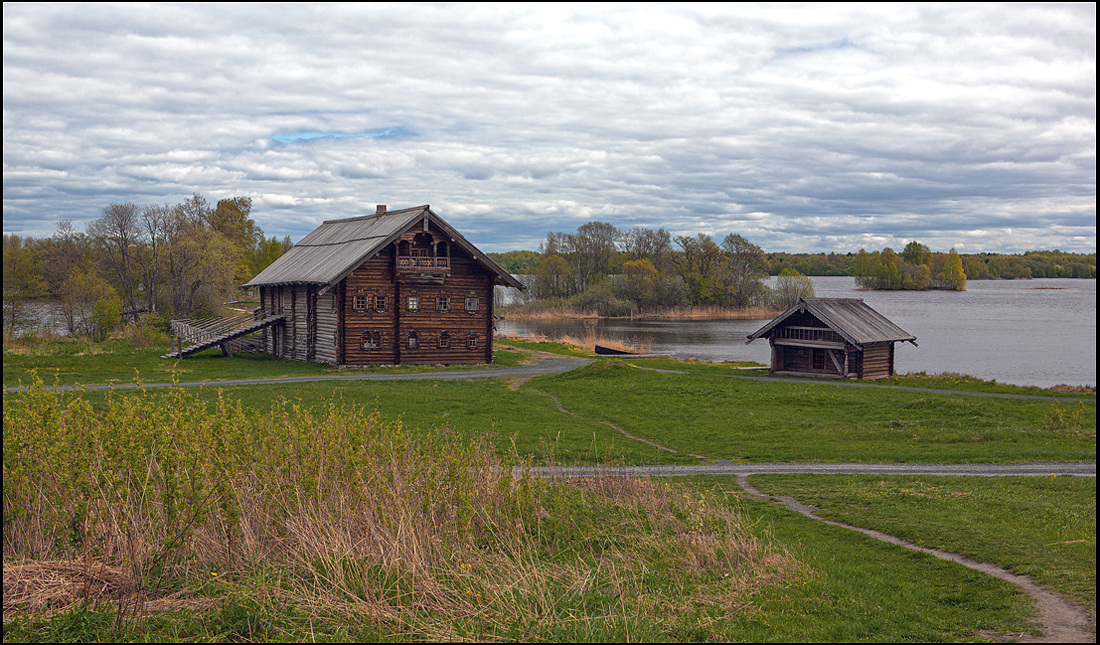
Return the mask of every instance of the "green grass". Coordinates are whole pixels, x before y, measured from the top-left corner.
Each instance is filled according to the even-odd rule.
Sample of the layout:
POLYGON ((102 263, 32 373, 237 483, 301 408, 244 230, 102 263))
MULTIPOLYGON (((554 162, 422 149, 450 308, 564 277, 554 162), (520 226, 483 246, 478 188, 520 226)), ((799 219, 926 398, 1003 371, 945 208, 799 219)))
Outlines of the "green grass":
POLYGON ((708 363, 678 360, 669 358, 653 358, 649 359, 621 359, 631 364, 644 368, 683 371, 695 374, 738 376, 761 376, 790 382, 819 383, 828 386, 848 383, 882 388, 901 387, 938 390, 1062 398, 1078 398, 1084 400, 1096 400, 1096 391, 1076 391, 1072 388, 1045 388, 1007 384, 960 374, 949 374, 927 375, 923 373, 897 375, 891 378, 872 381, 849 381, 789 375, 771 375, 765 366, 755 363, 708 363))
MULTIPOLYGON (((515 445, 522 455, 567 464, 658 464, 693 463, 688 454, 738 461, 897 462, 946 462, 1090 461, 1095 459, 1095 400, 1055 401, 918 392, 889 388, 846 387, 795 380, 761 381, 730 378, 731 367, 664 360, 630 361, 600 359, 568 374, 535 377, 513 391, 504 380, 324 382, 231 387, 226 393, 254 409, 266 409, 272 401, 289 398, 313 406, 332 399, 369 405, 387 419, 398 419, 421 432, 455 432, 468 437, 487 434, 501 451, 515 445), (671 454, 628 439, 607 424, 677 451, 671 454), (632 366, 644 364, 677 369, 685 373, 664 373, 632 366), (554 397, 575 416, 559 412, 554 397)), ((227 358, 215 355, 174 362, 194 371, 178 377, 181 382, 216 376, 223 378, 338 373, 325 365, 247 357, 227 358)), ((118 349, 118 353, 80 356, 18 356, 21 366, 9 368, 5 353, 5 379, 49 361, 65 361, 69 375, 102 382, 98 376, 110 370, 141 369, 142 361, 125 357, 151 351, 118 349)), ((553 343, 500 343, 493 366, 520 364, 534 350, 566 351, 553 343)), ((139 373, 142 382, 166 381, 166 375, 139 373)), ((444 368, 374 368, 383 373, 444 368)), ((217 397, 217 388, 205 388, 200 397, 209 401, 217 397)), ((168 362, 156 357, 152 365, 164 370, 168 362)), ((106 395, 89 393, 88 401, 103 401, 106 395)))
MULTIPOLYGON (((348 480, 341 460, 367 460, 398 445, 426 445, 432 460, 406 480, 417 492, 407 517, 432 516, 452 503, 480 505, 495 494, 489 488, 475 494, 447 483, 470 469, 455 466, 478 437, 488 439, 489 461, 512 455, 567 464, 695 463, 684 452, 751 461, 906 461, 971 462, 1095 460, 1095 397, 1077 403, 815 385, 798 379, 764 382, 730 378, 732 367, 647 358, 629 363, 687 372, 674 375, 638 369, 621 360, 601 359, 573 373, 535 377, 515 389, 506 380, 333 382, 145 390, 5 394, 5 546, 19 521, 44 522, 21 536, 54 536, 38 545, 42 559, 73 557, 91 543, 104 554, 125 552, 82 537, 80 518, 111 518, 80 502, 117 506, 94 492, 122 495, 130 485, 157 488, 126 498, 153 519, 167 507, 190 503, 165 521, 146 521, 153 548, 165 522, 200 517, 204 540, 230 540, 218 550, 201 541, 173 557, 174 586, 208 602, 202 607, 121 620, 110 604, 5 621, 4 640, 260 640, 397 641, 420 640, 695 641, 956 641, 1028 629, 1029 602, 1019 589, 991 577, 812 520, 741 494, 731 478, 702 478, 644 489, 670 504, 663 529, 621 493, 558 487, 525 499, 490 533, 455 534, 451 520, 439 523, 447 548, 422 535, 433 566, 418 569, 410 558, 382 561, 338 540, 306 557, 251 562, 227 556, 237 544, 225 532, 228 518, 252 515, 260 525, 288 514, 293 523, 270 533, 271 546, 293 533, 324 543, 376 513, 382 526, 395 520, 389 502, 371 501, 344 516, 359 494, 390 489, 348 480), (758 559, 714 560, 705 537, 728 511, 753 538, 758 559), (7 501, 17 486, 60 486, 20 514, 7 501), (49 433, 28 441, 8 426, 19 419, 54 423, 71 414, 49 433), (682 452, 676 456, 625 438, 603 421, 682 452), (349 440, 368 427, 390 428, 381 438, 349 440), (114 422, 111 431, 97 429, 96 415, 114 422), (220 484, 219 471, 244 478, 220 484), (552 396, 577 415, 562 414, 552 396), (148 452, 132 455, 149 438, 148 452), (113 436, 119 443, 92 448, 113 436)), ((1095 608, 1095 479, 1009 479, 756 476, 755 486, 823 507, 822 514, 1026 572, 1082 604, 1095 608)), ((5 352, 5 384, 35 367, 53 368, 60 382, 132 382, 135 367, 145 382, 172 380, 157 350, 134 350, 121 343, 79 356, 67 343, 27 355, 5 352)), ((184 361, 182 380, 336 373, 326 366, 241 356, 229 360, 215 352, 184 361)), ((497 365, 521 363, 531 351, 584 355, 556 344, 508 342, 498 346, 497 365)), ((427 522, 402 523, 411 532, 427 522)))
POLYGON ((192 382, 266 378, 334 375, 354 372, 375 373, 404 373, 514 366, 524 359, 524 354, 504 344, 495 352, 493 365, 458 365, 450 367, 426 366, 370 366, 359 368, 340 368, 320 363, 277 359, 263 353, 235 353, 233 357, 225 357, 219 349, 210 349, 184 359, 161 359, 170 350, 165 346, 136 348, 123 339, 94 344, 83 339, 62 337, 41 345, 4 345, 3 386, 10 387, 30 384, 32 369, 46 385, 128 384, 138 381, 150 383, 192 382))
POLYGON ((819 516, 862 527, 875 529, 925 546, 962 554, 977 560, 993 563, 1028 576, 1074 602, 1095 611, 1096 599, 1096 482, 1094 478, 1056 477, 887 477, 860 475, 759 475, 752 478, 753 485, 769 494, 787 495, 820 508, 819 516))
POLYGON ((1090 461, 1095 459, 1095 401, 1067 402, 916 392, 895 389, 825 386, 797 381, 756 381, 732 378, 703 371, 674 374, 638 369, 622 361, 601 361, 569 373, 539 378, 525 386, 556 396, 565 408, 589 418, 605 419, 632 434, 683 452, 702 454, 709 458, 745 461, 876 462, 946 462, 1090 461))
POLYGON ((745 642, 952 642, 972 640, 981 635, 1025 632, 1032 628, 1025 620, 1033 611, 1025 594, 1013 585, 950 563, 890 545, 845 529, 827 526, 768 502, 744 499, 732 478, 692 478, 696 485, 742 499, 743 511, 759 529, 795 555, 807 568, 807 574, 795 584, 781 588, 764 588, 753 599, 755 608, 731 616, 730 639, 745 642))

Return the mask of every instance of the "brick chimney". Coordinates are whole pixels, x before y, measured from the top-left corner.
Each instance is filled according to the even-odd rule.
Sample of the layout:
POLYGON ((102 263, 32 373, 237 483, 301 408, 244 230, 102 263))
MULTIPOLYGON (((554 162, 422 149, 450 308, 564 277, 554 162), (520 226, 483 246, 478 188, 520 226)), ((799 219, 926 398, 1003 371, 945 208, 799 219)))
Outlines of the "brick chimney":
POLYGON ((376 216, 385 214, 387 210, 387 206, 385 205, 376 205, 376 216))

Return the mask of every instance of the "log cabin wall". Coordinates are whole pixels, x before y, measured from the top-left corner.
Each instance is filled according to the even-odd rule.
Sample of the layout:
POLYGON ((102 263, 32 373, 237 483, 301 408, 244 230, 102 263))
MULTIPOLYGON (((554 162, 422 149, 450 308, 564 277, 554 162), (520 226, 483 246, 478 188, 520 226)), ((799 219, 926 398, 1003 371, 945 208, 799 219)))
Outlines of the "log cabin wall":
POLYGON ((893 375, 893 343, 865 344, 862 359, 862 370, 861 379, 876 379, 887 378, 893 375))
POLYGON ((396 284, 394 280, 394 248, 390 246, 356 268, 343 282, 343 301, 340 308, 343 318, 343 363, 351 365, 382 364, 395 364, 398 360, 399 354, 395 331, 396 284))
POLYGON ((861 378, 863 351, 857 347, 849 347, 847 354, 847 378, 861 378))
POLYGON ((353 271, 344 281, 343 312, 343 363, 351 365, 382 363, 403 364, 459 364, 492 362, 493 321, 492 317, 493 275, 478 262, 433 226, 426 231, 420 226, 411 229, 388 247, 353 271), (427 258, 446 258, 446 270, 433 268, 422 272, 398 269, 398 257, 407 258, 414 250, 428 253, 427 258), (384 299, 384 310, 378 307, 379 297, 384 299))
POLYGON ((287 357, 294 360, 307 361, 312 359, 311 342, 313 338, 311 320, 311 308, 310 297, 311 287, 304 285, 293 285, 287 289, 290 300, 290 316, 286 325, 289 331, 290 341, 287 357))
POLYGON ((316 296, 315 332, 316 337, 314 361, 335 364, 339 361, 338 350, 339 305, 338 289, 333 288, 316 296))
POLYGON ((468 256, 454 252, 451 256, 451 272, 443 284, 401 282, 399 339, 401 344, 401 362, 417 364, 463 364, 492 362, 492 278, 478 263, 468 256), (416 338, 415 347, 411 346, 409 338, 414 333, 416 338))

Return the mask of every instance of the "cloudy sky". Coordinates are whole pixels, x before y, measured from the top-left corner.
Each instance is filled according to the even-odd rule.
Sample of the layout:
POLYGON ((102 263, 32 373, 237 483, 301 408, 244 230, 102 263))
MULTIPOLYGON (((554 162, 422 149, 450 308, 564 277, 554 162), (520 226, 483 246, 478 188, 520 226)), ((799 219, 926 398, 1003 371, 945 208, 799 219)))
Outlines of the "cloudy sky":
POLYGON ((485 251, 536 249, 548 231, 569 232, 591 220, 668 230, 675 235, 740 233, 769 251, 869 251, 918 239, 936 250, 1016 252, 1033 249, 1096 251, 1096 5, 884 5, 703 5, 103 4, 3 4, 3 231, 48 237, 62 218, 82 227, 111 203, 174 204, 197 192, 209 199, 251 196, 254 218, 266 234, 299 239, 323 220, 372 213, 376 203, 395 208, 427 204, 485 251))

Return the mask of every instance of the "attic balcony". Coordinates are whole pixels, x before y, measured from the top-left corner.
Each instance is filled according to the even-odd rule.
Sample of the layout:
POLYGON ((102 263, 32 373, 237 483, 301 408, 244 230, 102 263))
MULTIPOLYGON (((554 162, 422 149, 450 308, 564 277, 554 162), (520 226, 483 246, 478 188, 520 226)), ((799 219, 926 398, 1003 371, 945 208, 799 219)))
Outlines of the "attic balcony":
POLYGON ((422 257, 398 255, 396 265, 398 277, 404 281, 441 283, 450 274, 450 257, 422 257))

